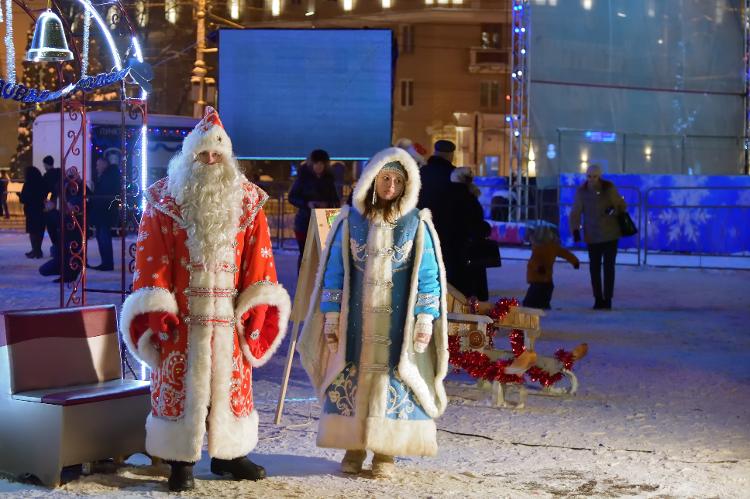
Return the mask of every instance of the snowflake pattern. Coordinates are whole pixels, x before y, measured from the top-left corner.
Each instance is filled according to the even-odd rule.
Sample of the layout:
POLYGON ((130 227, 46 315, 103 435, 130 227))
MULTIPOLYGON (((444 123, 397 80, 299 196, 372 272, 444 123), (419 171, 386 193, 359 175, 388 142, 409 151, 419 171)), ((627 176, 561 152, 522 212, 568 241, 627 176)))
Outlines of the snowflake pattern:
POLYGON ((263 247, 260 251, 262 257, 265 258, 270 258, 272 254, 271 248, 267 247, 263 247))

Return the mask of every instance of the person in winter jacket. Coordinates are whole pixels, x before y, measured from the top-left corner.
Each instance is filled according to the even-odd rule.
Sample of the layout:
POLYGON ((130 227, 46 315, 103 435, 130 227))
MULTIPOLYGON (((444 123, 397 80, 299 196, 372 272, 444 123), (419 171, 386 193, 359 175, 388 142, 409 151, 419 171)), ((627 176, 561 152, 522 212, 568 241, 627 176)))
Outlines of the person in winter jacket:
POLYGON ((554 263, 557 257, 561 257, 568 261, 575 269, 579 268, 580 262, 574 254, 560 246, 559 238, 554 227, 539 224, 530 228, 529 239, 532 246, 532 253, 527 265, 527 281, 529 288, 521 305, 528 307, 549 309, 554 286, 552 275, 554 263))
POLYGON ((615 264, 619 239, 622 234, 616 217, 626 211, 626 204, 613 183, 601 178, 602 170, 598 165, 591 164, 586 172, 587 180, 576 191, 574 203, 569 218, 571 231, 575 242, 581 241, 581 216, 583 216, 583 238, 587 245, 590 262, 589 268, 593 293, 595 300, 594 309, 611 309, 615 277, 615 264), (604 271, 604 281, 602 286, 602 260, 604 271))
POLYGON ((336 190, 335 179, 330 169, 330 157, 326 151, 318 149, 311 152, 309 157, 302 165, 288 195, 289 202, 298 209, 294 222, 294 233, 299 246, 298 271, 301 264, 310 217, 313 209, 320 208, 338 208, 340 204, 340 199, 336 190))
POLYGON ((100 265, 90 267, 96 270, 109 271, 114 270, 114 263, 111 230, 113 226, 117 224, 119 207, 116 198, 120 190, 120 176, 117 166, 109 164, 105 157, 99 157, 96 162, 97 178, 94 185, 93 192, 90 196, 89 213, 89 220, 95 227, 95 233, 101 259, 100 265))
POLYGON ((25 254, 27 258, 43 258, 42 245, 45 230, 44 205, 48 193, 46 184, 39 169, 33 166, 29 166, 25 168, 25 175, 24 184, 20 194, 20 200, 24 207, 24 212, 26 224, 26 231, 29 235, 31 250, 25 254))
POLYGON ((412 157, 403 149, 392 147, 377 153, 365 168, 354 192, 352 207, 344 207, 334 223, 322 256, 299 347, 303 365, 321 402, 317 443, 320 447, 346 449, 341 465, 343 473, 360 473, 369 450, 373 452, 372 475, 386 478, 395 472, 394 456, 434 456, 437 452, 436 426, 434 420, 444 412, 448 401, 442 381, 448 371, 446 285, 438 240, 428 210, 415 210, 420 184, 419 169, 412 157))

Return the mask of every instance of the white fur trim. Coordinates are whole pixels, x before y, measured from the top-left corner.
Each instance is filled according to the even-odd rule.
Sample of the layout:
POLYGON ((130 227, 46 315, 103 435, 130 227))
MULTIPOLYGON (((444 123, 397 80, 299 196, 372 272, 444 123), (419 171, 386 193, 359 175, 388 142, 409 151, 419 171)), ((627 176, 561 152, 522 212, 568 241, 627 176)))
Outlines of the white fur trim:
POLYGON ((266 363, 279 347, 286 333, 291 307, 289 295, 281 284, 270 283, 262 281, 245 289, 239 296, 235 310, 235 315, 241 348, 245 356, 253 367, 260 367, 266 363), (241 320, 243 314, 258 305, 268 305, 277 307, 279 311, 278 333, 266 352, 259 358, 255 358, 251 352, 244 336, 244 326, 241 320))
POLYGON ((153 370, 158 368, 161 362, 160 351, 156 349, 151 341, 151 339, 154 334, 153 330, 147 329, 138 341, 137 350, 141 360, 147 364, 149 368, 153 370))
POLYGON ((150 312, 168 312, 178 315, 178 306, 174 295, 164 288, 150 287, 145 287, 137 290, 128 296, 122 306, 119 325, 122 338, 130 351, 140 362, 144 362, 151 367, 158 366, 160 362, 160 356, 146 339, 153 334, 150 329, 140 338, 137 345, 133 343, 130 333, 130 328, 133 320, 139 315, 150 312))
POLYGON ((209 431, 208 452, 210 456, 222 459, 232 459, 246 455, 256 447, 258 440, 259 415, 254 409, 248 417, 239 418, 230 413, 214 411, 212 407, 209 419, 209 431), (228 418, 220 416, 229 416, 228 418))
POLYGON ((182 152, 192 160, 193 156, 203 151, 211 150, 222 153, 227 158, 232 157, 233 153, 231 140, 226 132, 221 126, 215 125, 211 126, 206 132, 202 130, 203 121, 201 121, 186 137, 183 141, 182 148, 182 152))
POLYGON ((146 423, 146 450, 149 455, 168 460, 191 462, 198 462, 201 457, 201 451, 205 429, 204 423, 201 428, 195 426, 194 418, 186 417, 175 420, 155 417, 149 413, 146 423))
POLYGON ((335 414, 321 413, 319 420, 318 432, 316 446, 324 448, 341 448, 349 450, 365 450, 364 439, 365 432, 363 419, 353 416, 346 416, 335 414))
POLYGON ((383 150, 374 155, 363 170, 352 196, 352 205, 359 212, 364 214, 365 203, 371 201, 366 199, 368 191, 382 167, 389 162, 398 161, 405 167, 408 177, 401 205, 401 212, 405 214, 416 207, 421 184, 419 168, 416 162, 408 152, 398 147, 392 147, 383 150))
POLYGON ((315 284, 297 348, 304 368, 318 396, 322 402, 324 395, 324 390, 345 366, 346 340, 346 330, 348 319, 339 320, 339 344, 336 352, 330 352, 323 334, 323 323, 324 315, 320 311, 320 297, 324 273, 334 238, 339 228, 342 232, 342 256, 345 276, 340 315, 343 319, 348 317, 349 284, 350 269, 349 264, 349 238, 348 223, 349 207, 344 205, 334 221, 327 237, 324 249, 321 255, 315 279, 315 284))
POLYGON ((436 435, 437 430, 435 423, 432 419, 424 420, 404 420, 375 417, 368 417, 365 423, 365 436, 367 448, 375 453, 393 456, 435 456, 438 449, 436 435))
POLYGON ((408 309, 413 311, 416 299, 419 268, 423 254, 424 226, 432 236, 435 254, 439 269, 441 290, 440 315, 433 323, 433 335, 426 351, 421 353, 415 352, 413 344, 414 318, 408 316, 404 330, 404 337, 398 369, 399 374, 406 384, 410 387, 428 415, 433 418, 440 416, 447 406, 447 397, 443 383, 448 369, 447 330, 447 285, 439 240, 432 224, 429 210, 420 210, 419 216, 422 223, 418 229, 415 240, 415 250, 414 267, 408 309))

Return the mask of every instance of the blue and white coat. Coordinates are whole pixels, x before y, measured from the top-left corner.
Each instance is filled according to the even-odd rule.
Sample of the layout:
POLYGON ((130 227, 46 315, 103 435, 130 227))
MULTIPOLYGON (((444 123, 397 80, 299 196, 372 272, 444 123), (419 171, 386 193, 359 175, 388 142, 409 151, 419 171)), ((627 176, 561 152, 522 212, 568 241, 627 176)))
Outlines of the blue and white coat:
POLYGON ((322 447, 369 450, 386 455, 435 455, 437 450, 435 418, 442 414, 447 404, 443 381, 447 371, 446 283, 439 242, 428 211, 415 209, 419 186, 419 170, 413 159, 402 149, 389 148, 376 155, 364 170, 353 196, 353 209, 344 208, 334 223, 323 253, 299 348, 303 364, 320 398, 322 407, 317 444, 322 447), (396 159, 405 166, 408 177, 401 205, 402 212, 395 224, 364 218, 365 195, 382 166, 396 159), (414 351, 414 326, 418 313, 433 317, 433 334, 425 353, 414 351), (328 350, 323 333, 324 315, 328 312, 340 312, 338 349, 334 354, 328 350))

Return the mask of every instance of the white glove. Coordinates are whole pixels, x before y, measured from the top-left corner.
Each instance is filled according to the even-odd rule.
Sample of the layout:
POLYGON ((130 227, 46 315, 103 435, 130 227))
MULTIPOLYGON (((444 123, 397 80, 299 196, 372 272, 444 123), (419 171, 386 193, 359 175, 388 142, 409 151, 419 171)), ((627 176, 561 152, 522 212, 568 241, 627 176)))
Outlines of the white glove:
POLYGON ((430 341, 432 334, 432 324, 434 319, 432 315, 428 314, 418 314, 414 330, 414 350, 418 353, 423 353, 426 349, 430 341))
POLYGON ((331 353, 336 353, 338 349, 339 312, 327 312, 325 315, 325 320, 323 330, 324 335, 328 348, 331 353))

